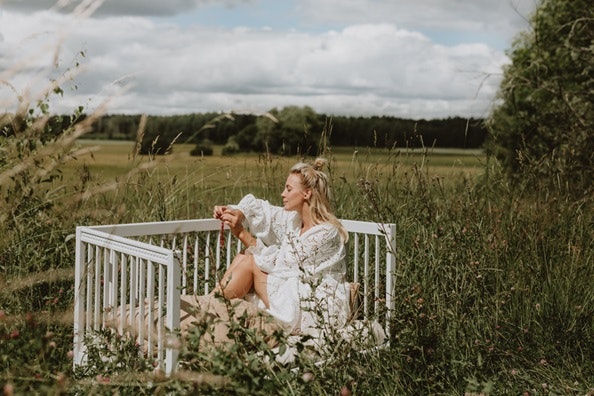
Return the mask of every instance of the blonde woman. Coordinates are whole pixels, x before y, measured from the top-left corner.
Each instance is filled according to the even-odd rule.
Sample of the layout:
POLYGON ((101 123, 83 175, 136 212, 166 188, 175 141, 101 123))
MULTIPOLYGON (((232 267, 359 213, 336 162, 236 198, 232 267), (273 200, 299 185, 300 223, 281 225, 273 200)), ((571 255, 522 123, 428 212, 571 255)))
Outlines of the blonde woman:
POLYGON ((336 327, 345 325, 349 314, 349 292, 345 277, 345 244, 349 235, 331 211, 329 181, 328 176, 321 170, 325 163, 324 159, 318 158, 313 164, 297 163, 291 169, 281 195, 283 207, 275 206, 250 194, 246 196, 236 205, 214 207, 214 217, 223 221, 247 248, 244 253, 238 254, 224 275, 215 291, 227 298, 245 298, 275 317, 289 333, 314 333, 328 325, 336 327))

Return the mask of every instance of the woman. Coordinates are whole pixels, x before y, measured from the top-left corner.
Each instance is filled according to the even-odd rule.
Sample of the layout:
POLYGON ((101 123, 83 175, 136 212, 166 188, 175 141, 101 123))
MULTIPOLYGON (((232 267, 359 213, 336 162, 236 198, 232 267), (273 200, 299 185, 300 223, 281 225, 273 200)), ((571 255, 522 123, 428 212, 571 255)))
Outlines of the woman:
POLYGON ((245 252, 237 255, 215 290, 226 298, 245 298, 253 302, 276 318, 289 333, 316 334, 327 326, 345 326, 349 313, 349 292, 345 277, 345 244, 348 238, 348 233, 331 211, 329 183, 327 175, 320 170, 325 163, 324 159, 317 159, 314 164, 298 163, 291 168, 282 195, 283 207, 277 207, 250 194, 246 196, 235 206, 214 206, 214 217, 222 220, 247 248, 245 252))

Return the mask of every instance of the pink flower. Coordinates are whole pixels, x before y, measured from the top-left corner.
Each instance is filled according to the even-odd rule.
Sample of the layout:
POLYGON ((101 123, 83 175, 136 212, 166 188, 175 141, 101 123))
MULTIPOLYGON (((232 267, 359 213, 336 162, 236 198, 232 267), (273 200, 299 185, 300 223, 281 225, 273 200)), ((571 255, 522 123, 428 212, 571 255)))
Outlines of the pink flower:
POLYGON ((110 382, 110 378, 109 377, 105 377, 100 374, 98 376, 97 374, 96 380, 97 382, 106 383, 110 382))
POLYGON ((6 383, 3 388, 3 394, 8 396, 12 396, 14 393, 14 386, 10 383, 6 383))

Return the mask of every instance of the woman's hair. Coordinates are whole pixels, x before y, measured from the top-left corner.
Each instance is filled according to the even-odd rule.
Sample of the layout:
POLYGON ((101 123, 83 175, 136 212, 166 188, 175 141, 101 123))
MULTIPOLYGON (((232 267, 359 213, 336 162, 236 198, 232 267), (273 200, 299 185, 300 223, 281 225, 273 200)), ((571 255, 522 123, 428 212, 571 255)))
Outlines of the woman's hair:
POLYGON ((309 205, 312 221, 317 224, 328 222, 334 225, 338 230, 344 242, 348 241, 348 233, 333 213, 331 203, 332 199, 328 175, 322 171, 327 162, 325 158, 318 158, 311 164, 300 162, 291 167, 290 173, 300 175, 303 187, 311 190, 312 194, 309 200, 309 205))

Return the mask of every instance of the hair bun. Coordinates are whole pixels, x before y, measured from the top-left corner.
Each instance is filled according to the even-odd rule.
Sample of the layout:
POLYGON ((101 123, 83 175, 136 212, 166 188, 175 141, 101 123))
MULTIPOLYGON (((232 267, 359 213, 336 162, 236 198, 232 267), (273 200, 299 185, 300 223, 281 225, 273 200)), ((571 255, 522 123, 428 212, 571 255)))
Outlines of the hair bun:
POLYGON ((327 160, 323 158, 319 157, 317 157, 312 166, 314 170, 319 171, 323 169, 327 162, 327 160))

